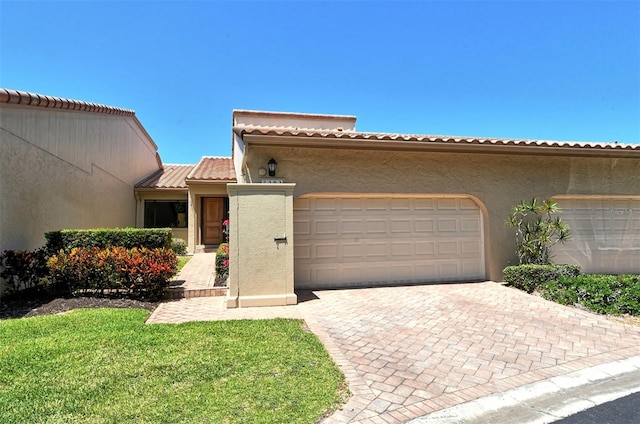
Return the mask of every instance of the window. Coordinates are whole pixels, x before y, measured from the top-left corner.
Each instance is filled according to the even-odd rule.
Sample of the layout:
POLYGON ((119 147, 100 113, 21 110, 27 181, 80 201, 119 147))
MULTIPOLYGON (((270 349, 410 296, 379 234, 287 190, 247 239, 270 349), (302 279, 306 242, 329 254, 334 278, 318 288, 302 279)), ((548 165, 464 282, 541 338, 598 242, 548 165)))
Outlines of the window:
POLYGON ((144 225, 145 228, 185 228, 188 226, 187 215, 187 201, 179 200, 166 201, 154 200, 145 200, 144 225))

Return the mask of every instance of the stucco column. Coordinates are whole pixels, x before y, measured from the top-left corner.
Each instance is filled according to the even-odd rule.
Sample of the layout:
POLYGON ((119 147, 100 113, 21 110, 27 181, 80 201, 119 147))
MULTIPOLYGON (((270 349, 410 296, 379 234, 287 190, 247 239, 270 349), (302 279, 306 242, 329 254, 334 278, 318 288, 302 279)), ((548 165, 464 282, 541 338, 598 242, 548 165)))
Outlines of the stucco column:
POLYGON ((229 286, 227 307, 270 306, 280 306, 298 303, 294 290, 293 267, 294 263, 293 248, 293 193, 295 184, 228 184, 230 225, 229 242, 230 246, 229 257, 229 286))
POLYGON ((189 188, 188 193, 187 208, 188 214, 187 245, 187 249, 188 253, 194 253, 196 249, 197 239, 197 230, 199 225, 196 201, 196 197, 191 188, 189 188))

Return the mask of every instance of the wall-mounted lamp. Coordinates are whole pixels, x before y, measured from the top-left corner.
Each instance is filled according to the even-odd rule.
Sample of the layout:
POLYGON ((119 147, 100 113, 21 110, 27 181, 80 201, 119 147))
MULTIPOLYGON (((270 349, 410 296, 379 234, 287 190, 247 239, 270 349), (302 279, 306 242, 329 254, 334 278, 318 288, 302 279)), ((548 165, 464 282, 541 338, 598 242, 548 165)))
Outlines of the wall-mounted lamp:
POLYGON ((277 163, 275 159, 271 158, 268 163, 268 175, 272 177, 276 175, 276 173, 277 163))

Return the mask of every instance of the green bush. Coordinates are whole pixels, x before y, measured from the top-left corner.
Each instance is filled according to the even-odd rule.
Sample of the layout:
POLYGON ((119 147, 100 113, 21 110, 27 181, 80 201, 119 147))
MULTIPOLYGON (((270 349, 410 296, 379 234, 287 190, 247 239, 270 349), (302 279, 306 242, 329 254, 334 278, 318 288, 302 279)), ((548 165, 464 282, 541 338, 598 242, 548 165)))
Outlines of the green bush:
POLYGON ((228 243, 221 243, 216 252, 215 266, 216 276, 216 282, 219 283, 224 281, 228 278, 229 272, 229 247, 228 243))
POLYGON ((61 251, 57 254, 50 257, 47 263, 52 279, 61 286, 65 286, 70 293, 78 292, 99 293, 111 291, 117 294, 125 294, 131 297, 155 300, 161 298, 164 290, 169 284, 169 279, 175 275, 177 270, 177 257, 171 249, 149 249, 136 247, 129 249, 118 246, 101 249, 96 247, 86 248, 74 248, 69 252, 61 251))
POLYGON ((74 248, 93 248, 91 247, 104 248, 114 246, 121 246, 130 249, 135 247, 151 249, 160 248, 171 248, 172 230, 167 228, 160 229, 125 228, 121 229, 117 228, 114 229, 61 230, 45 233, 46 243, 46 250, 51 254, 58 253, 61 249, 68 253, 74 248))
POLYGON ((171 243, 171 250, 173 250, 176 255, 185 255, 187 252, 187 244, 185 240, 180 238, 172 238, 171 243))
POLYGON ((571 232, 568 226, 558 217, 551 216, 561 211, 557 203, 550 198, 539 202, 535 197, 529 202, 523 201, 512 208, 507 224, 516 230, 516 251, 520 264, 535 264, 544 265, 551 264, 552 253, 551 251, 554 245, 567 242, 571 237, 571 232))
POLYGON ((568 305, 581 305, 597 313, 618 315, 623 314, 640 315, 640 275, 581 275, 573 277, 566 277, 560 278, 556 281, 550 281, 544 284, 540 289, 542 296, 549 300, 568 305))
POLYGON ((48 258, 45 250, 41 248, 33 251, 23 251, 5 250, 0 256, 0 276, 9 294, 14 294, 23 290, 35 290, 47 287, 47 278, 48 274, 47 261, 48 258))
POLYGON ((503 280, 512 286, 532 294, 540 285, 550 281, 554 281, 561 277, 570 277, 579 275, 581 271, 580 266, 576 265, 563 264, 555 265, 540 265, 530 264, 526 265, 508 266, 503 271, 503 280))

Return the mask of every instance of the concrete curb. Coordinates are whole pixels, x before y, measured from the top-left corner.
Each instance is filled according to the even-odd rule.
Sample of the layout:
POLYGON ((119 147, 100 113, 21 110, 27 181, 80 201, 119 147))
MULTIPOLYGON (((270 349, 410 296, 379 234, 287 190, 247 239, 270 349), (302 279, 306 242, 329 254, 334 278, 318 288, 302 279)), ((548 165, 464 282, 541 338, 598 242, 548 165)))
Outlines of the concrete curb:
POLYGON ((640 355, 630 358, 596 366, 572 373, 551 378, 501 393, 491 395, 426 415, 408 422, 412 424, 433 424, 478 423, 508 424, 512 423, 533 424, 551 423, 590 408, 640 391, 640 355))

